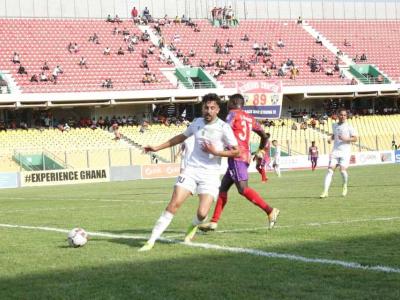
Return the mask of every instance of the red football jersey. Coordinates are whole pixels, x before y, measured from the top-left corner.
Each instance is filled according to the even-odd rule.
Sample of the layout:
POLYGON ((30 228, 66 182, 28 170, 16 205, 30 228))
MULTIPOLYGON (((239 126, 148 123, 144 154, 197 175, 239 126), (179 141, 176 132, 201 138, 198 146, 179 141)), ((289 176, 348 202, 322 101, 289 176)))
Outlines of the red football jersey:
POLYGON ((240 151, 240 156, 234 159, 244 161, 249 163, 251 158, 250 147, 250 139, 251 131, 261 131, 263 130, 260 124, 256 121, 254 117, 239 109, 230 110, 230 111, 226 119, 226 121, 231 127, 238 142, 238 147, 240 151))

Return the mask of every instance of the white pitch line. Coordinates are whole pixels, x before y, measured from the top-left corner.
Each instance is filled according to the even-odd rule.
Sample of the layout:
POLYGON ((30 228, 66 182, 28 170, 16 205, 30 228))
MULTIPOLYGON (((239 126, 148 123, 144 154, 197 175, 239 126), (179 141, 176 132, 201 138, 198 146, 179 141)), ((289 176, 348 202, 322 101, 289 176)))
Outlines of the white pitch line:
MULTIPOLYGON (((274 252, 270 252, 249 248, 231 247, 205 243, 185 243, 181 241, 161 238, 160 241, 171 243, 179 244, 187 246, 233 253, 249 254, 249 255, 265 257, 282 259, 307 263, 313 263, 318 264, 339 266, 348 269, 354 269, 370 271, 374 271, 388 273, 400 273, 400 268, 378 265, 369 266, 360 264, 361 263, 319 258, 310 258, 293 254, 287 254, 274 252)), ((0 227, 36 230, 40 230, 54 232, 68 233, 70 230, 48 227, 32 226, 8 224, 0 224, 0 227)), ((142 240, 146 240, 147 237, 136 235, 123 235, 98 232, 87 232, 89 236, 94 236, 116 238, 142 240)))

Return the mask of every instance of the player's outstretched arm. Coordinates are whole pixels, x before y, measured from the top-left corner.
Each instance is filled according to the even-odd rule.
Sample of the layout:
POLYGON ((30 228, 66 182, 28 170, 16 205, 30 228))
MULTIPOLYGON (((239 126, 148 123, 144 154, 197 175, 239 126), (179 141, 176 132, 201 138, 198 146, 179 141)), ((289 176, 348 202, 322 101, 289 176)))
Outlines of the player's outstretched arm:
POLYGON ((145 153, 150 152, 156 152, 166 148, 168 148, 181 143, 187 138, 184 134, 180 134, 172 138, 166 142, 157 146, 153 146, 149 145, 144 147, 144 149, 145 153))
POLYGON ((226 157, 232 157, 230 158, 238 157, 240 156, 240 152, 237 146, 232 146, 231 149, 227 150, 222 150, 220 151, 216 150, 215 146, 210 143, 204 143, 202 146, 202 150, 215 156, 226 157))

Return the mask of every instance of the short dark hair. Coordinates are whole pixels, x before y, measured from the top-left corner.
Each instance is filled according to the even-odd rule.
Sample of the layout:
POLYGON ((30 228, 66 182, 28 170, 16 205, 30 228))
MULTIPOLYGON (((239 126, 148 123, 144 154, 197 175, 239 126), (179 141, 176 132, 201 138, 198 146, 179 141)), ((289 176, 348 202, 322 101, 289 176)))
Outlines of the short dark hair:
POLYGON ((202 105, 203 105, 210 101, 215 101, 218 106, 221 107, 221 100, 219 96, 217 94, 213 93, 209 93, 205 95, 204 95, 202 99, 202 105))
POLYGON ((345 111, 347 115, 347 109, 342 107, 343 108, 339 108, 337 111, 337 114, 339 114, 343 111, 345 111))
POLYGON ((270 133, 266 133, 266 137, 269 139, 271 135, 270 133))
POLYGON ((229 97, 229 104, 237 108, 238 107, 243 107, 245 102, 244 98, 241 94, 237 93, 238 94, 234 94, 230 96, 229 97))
POLYGON ((273 141, 272 139, 272 143, 277 142, 277 140, 275 138, 273 141))

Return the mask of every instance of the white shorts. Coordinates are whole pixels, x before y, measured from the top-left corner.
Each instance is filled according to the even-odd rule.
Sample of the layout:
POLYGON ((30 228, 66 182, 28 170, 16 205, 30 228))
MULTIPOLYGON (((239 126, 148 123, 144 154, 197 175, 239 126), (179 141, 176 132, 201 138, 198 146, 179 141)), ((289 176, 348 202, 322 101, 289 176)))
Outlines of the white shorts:
POLYGON ((334 168, 338 165, 342 166, 340 167, 348 168, 350 163, 351 154, 346 154, 334 152, 330 154, 329 165, 327 165, 331 168, 334 168))
POLYGON ((187 167, 178 177, 175 185, 182 187, 189 191, 193 194, 207 194, 212 195, 215 201, 218 198, 220 183, 220 175, 217 173, 204 172, 204 171, 187 167))

